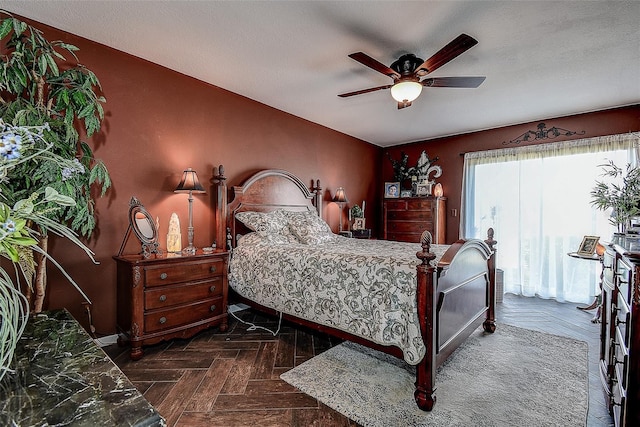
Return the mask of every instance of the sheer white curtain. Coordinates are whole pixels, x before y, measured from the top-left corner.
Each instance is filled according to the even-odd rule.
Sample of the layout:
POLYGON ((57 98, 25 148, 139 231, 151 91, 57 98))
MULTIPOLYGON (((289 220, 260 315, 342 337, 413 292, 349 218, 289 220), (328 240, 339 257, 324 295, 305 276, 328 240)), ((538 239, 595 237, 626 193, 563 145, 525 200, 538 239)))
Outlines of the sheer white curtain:
POLYGON ((495 229, 498 243, 497 268, 504 270, 504 292, 555 299, 560 301, 589 302, 598 294, 597 262, 568 257, 567 253, 577 250, 584 235, 600 236, 606 242, 615 230, 609 222, 609 213, 599 211, 592 207, 590 193, 597 180, 601 180, 602 169, 598 167, 611 160, 620 167, 636 162, 639 137, 634 133, 562 142, 468 153, 465 153, 462 197, 460 234, 464 237, 486 238, 486 231, 490 226, 495 229))

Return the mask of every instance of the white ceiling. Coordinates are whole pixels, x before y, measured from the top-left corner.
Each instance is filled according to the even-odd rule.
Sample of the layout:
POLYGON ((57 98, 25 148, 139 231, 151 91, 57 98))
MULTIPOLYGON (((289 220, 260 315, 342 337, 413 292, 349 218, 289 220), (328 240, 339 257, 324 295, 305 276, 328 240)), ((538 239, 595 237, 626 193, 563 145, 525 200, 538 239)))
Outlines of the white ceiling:
POLYGON ((234 1, 1 1, 0 6, 6 10, 121 50, 335 130, 381 146, 385 146, 639 103, 640 99, 640 1, 234 1), (426 88, 412 106, 399 111, 388 90, 340 99, 340 93, 389 84, 391 79, 350 59, 347 55, 360 50, 388 66, 403 53, 413 53, 425 60, 463 32, 477 39, 480 43, 428 76, 432 77, 453 76, 486 76, 486 80, 478 89, 426 88))

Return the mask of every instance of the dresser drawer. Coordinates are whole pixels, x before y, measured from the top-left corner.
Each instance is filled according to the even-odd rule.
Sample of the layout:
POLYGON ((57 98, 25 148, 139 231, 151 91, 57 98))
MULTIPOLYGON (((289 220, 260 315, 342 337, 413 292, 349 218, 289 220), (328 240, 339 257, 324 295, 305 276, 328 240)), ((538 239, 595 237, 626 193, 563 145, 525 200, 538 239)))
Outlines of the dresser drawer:
POLYGON ((426 230, 433 232, 434 226, 432 222, 422 221, 411 222, 403 221, 387 221, 387 233, 400 233, 404 232, 417 233, 421 233, 426 230))
POLYGON ((429 210, 424 210, 420 211, 387 211, 387 221, 426 221, 433 222, 433 213, 429 210))
POLYGON ((193 323, 202 320, 222 314, 223 306, 223 297, 219 297, 210 299, 191 304, 150 312, 144 315, 145 329, 146 332, 153 332, 193 323))
POLYGON ((421 238, 422 232, 418 233, 387 233, 386 239, 388 240, 395 241, 415 243, 419 243, 421 238))
POLYGON ((630 343, 627 326, 631 320, 631 315, 630 308, 626 300, 622 294, 618 293, 618 300, 617 304, 615 308, 617 317, 616 324, 620 330, 622 334, 623 342, 628 346, 630 343))
POLYGON ((409 199, 407 202, 407 209, 412 210, 431 210, 433 205, 433 201, 432 199, 424 198, 421 198, 417 199, 409 199))
POLYGON ((619 385, 626 389, 627 387, 627 377, 629 358, 629 354, 628 347, 624 341, 623 336, 622 336, 624 332, 618 327, 616 329, 616 339, 614 352, 615 352, 615 369, 618 382, 619 385))
POLYGON ((220 257, 219 259, 196 261, 187 263, 173 264, 168 264, 156 266, 150 266, 145 268, 145 286, 160 286, 175 283, 203 280, 222 275, 224 268, 224 260, 220 257))
POLYGON ((192 284, 186 284, 163 287, 153 287, 145 290, 145 309, 149 310, 178 305, 190 302, 197 301, 222 295, 223 289, 223 278, 219 276, 210 281, 192 284))

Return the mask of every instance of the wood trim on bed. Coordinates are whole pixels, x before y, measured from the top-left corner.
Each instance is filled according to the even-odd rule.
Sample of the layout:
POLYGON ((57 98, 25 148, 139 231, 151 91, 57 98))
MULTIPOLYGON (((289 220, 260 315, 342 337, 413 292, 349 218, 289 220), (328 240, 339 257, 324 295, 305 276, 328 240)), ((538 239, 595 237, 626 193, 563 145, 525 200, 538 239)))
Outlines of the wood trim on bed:
MULTIPOLYGON (((421 243, 423 249, 415 254, 421 262, 416 268, 417 280, 417 303, 421 334, 426 347, 426 355, 416 367, 415 400, 420 409, 430 411, 435 403, 435 370, 480 324, 488 332, 495 332, 495 255, 493 229, 489 229, 487 240, 458 241, 450 247, 437 265, 431 265, 436 255, 431 252, 431 237, 429 233, 424 233, 421 243), (444 315, 451 321, 452 311, 457 311, 461 306, 463 311, 459 318, 454 318, 453 326, 439 321, 444 315), (466 291, 479 297, 467 302, 466 291)), ((296 210, 310 210, 315 208, 322 213, 322 198, 319 180, 311 191, 301 181, 289 172, 281 170, 265 170, 254 175, 241 186, 233 186, 233 197, 230 203, 225 203, 227 190, 221 165, 214 180, 217 184, 216 229, 219 234, 224 229, 230 249, 235 246, 238 223, 235 219, 236 212, 250 210, 266 212, 281 208, 296 210)), ((402 350, 396 347, 380 345, 352 334, 290 315, 282 314, 285 319, 343 339, 353 341, 402 358, 402 350)), ((244 298, 239 298, 252 307, 265 312, 275 314, 275 310, 255 303, 244 298)))

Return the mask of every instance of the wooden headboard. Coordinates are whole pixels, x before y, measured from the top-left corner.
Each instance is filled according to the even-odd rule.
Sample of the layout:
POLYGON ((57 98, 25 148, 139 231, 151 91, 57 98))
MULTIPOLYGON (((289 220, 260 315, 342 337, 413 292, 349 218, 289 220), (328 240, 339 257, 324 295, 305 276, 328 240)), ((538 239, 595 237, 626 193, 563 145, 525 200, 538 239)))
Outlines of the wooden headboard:
POLYGON ((270 169, 261 171, 248 178, 242 186, 232 186, 231 202, 227 203, 227 189, 223 166, 219 165, 217 174, 214 174, 214 184, 217 189, 216 205, 215 209, 216 233, 218 240, 221 240, 220 236, 225 236, 227 248, 235 248, 237 235, 249 232, 242 223, 236 220, 235 215, 240 212, 246 211, 269 212, 278 209, 283 209, 291 211, 317 211, 319 216, 322 217, 322 197, 319 179, 310 190, 298 177, 287 171, 276 169, 270 169))

